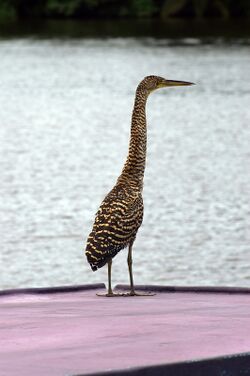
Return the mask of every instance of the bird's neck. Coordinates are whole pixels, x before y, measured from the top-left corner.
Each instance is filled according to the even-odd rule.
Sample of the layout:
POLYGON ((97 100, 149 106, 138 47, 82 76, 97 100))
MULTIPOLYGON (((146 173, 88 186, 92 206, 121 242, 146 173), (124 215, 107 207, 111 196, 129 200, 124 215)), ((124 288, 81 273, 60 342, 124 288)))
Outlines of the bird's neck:
POLYGON ((130 135, 129 152, 124 166, 121 175, 118 179, 118 181, 128 180, 132 183, 136 184, 142 191, 146 158, 147 136, 146 113, 145 109, 148 95, 143 89, 137 88, 132 116, 131 131, 130 135))

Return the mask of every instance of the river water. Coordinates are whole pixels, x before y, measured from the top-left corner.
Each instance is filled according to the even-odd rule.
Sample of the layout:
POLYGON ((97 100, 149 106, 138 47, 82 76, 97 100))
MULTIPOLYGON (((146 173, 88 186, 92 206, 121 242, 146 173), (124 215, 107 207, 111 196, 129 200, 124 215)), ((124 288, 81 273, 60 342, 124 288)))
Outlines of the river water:
MULTIPOLYGON (((0 39, 0 168, 1 172, 0 195, 0 219, 1 239, 0 262, 0 288, 61 285, 106 282, 106 266, 94 274, 89 268, 84 253, 86 238, 91 229, 95 213, 102 199, 112 187, 122 168, 127 152, 131 115, 136 85, 147 74, 157 74, 167 78, 196 82, 195 86, 160 90, 150 95, 147 106, 148 130, 148 151, 144 190, 145 215, 143 225, 138 234, 134 247, 134 271, 136 283, 179 285, 213 285, 250 286, 250 148, 250 56, 249 43, 216 41, 207 43, 197 37, 178 40, 146 38, 38 38, 13 36, 0 39)), ((126 283, 128 279, 126 260, 127 254, 125 249, 113 261, 113 283, 126 283)))

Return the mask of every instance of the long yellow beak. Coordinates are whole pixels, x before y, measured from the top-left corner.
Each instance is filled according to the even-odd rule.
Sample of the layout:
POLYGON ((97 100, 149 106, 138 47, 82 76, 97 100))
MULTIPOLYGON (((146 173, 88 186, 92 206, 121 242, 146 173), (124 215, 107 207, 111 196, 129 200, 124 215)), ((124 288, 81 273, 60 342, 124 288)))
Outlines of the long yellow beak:
POLYGON ((194 85, 194 83, 183 81, 170 80, 166 80, 162 83, 162 87, 173 86, 181 86, 194 85))

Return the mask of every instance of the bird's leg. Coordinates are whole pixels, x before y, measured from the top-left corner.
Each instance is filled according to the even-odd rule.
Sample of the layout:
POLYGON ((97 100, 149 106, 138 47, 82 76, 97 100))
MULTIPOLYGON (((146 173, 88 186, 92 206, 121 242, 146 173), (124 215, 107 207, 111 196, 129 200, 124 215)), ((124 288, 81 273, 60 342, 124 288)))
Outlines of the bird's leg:
POLYGON ((112 289, 111 282, 111 281, 112 258, 108 262, 108 292, 103 294, 104 293, 98 293, 95 295, 99 296, 114 297, 133 296, 152 296, 156 294, 152 293, 139 293, 135 292, 133 279, 132 264, 132 247, 133 243, 129 244, 128 258, 127 260, 128 264, 130 279, 130 292, 128 293, 114 293, 112 289))
POLYGON ((130 243, 129 245, 128 256, 127 260, 129 272, 130 282, 130 295, 135 295, 134 284, 133 280, 132 263, 132 247, 133 243, 130 243))
POLYGON ((112 259, 110 259, 110 261, 108 263, 108 294, 106 295, 111 296, 113 295, 113 293, 111 285, 111 273, 112 263, 112 259))
POLYGON ((128 257, 127 259, 129 271, 130 281, 130 291, 128 295, 133 296, 152 296, 156 294, 152 293, 141 293, 135 292, 133 279, 132 262, 132 251, 133 241, 129 246, 128 257))
POLYGON ((115 296, 118 294, 114 294, 112 290, 111 281, 111 274, 112 264, 112 260, 111 258, 108 262, 108 292, 104 294, 99 294, 98 292, 97 296, 105 296, 110 297, 115 296))
POLYGON ((111 284, 111 274, 112 264, 112 260, 111 258, 108 262, 108 292, 104 294, 97 293, 96 295, 98 296, 115 297, 124 296, 127 294, 121 293, 113 293, 112 287, 111 284))

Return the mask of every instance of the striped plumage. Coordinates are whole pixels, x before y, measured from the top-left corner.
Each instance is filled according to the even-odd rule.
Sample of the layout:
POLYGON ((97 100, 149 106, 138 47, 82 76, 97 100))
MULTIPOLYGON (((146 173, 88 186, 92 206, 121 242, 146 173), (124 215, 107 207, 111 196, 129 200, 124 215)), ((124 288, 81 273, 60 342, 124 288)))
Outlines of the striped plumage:
POLYGON ((136 185, 118 183, 105 198, 97 212, 92 231, 88 238, 86 252, 87 257, 93 271, 94 271, 103 266, 121 250, 134 241, 138 229, 142 223, 143 213, 143 204, 141 192, 136 185))
POLYGON ((148 95, 157 88, 168 86, 187 85, 191 83, 176 81, 170 81, 157 76, 147 76, 137 87, 131 125, 131 132, 128 157, 124 166, 122 172, 113 188, 104 199, 96 215, 93 228, 87 240, 86 253, 87 259, 93 271, 109 263, 109 289, 108 296, 114 296, 111 287, 111 266, 112 258, 121 250, 129 246, 128 266, 129 266, 131 290, 129 295, 135 295, 133 283, 132 268, 132 246, 138 230, 141 225, 143 218, 143 203, 142 194, 146 155, 147 133, 145 108, 148 95))

